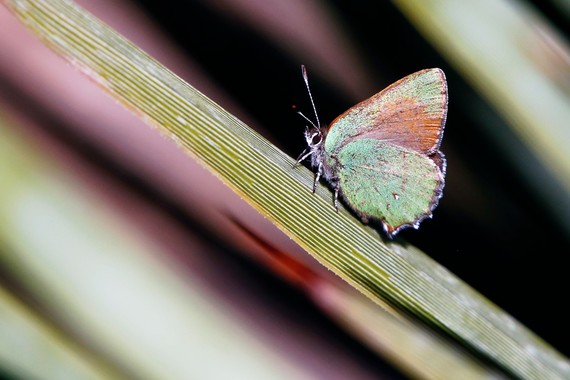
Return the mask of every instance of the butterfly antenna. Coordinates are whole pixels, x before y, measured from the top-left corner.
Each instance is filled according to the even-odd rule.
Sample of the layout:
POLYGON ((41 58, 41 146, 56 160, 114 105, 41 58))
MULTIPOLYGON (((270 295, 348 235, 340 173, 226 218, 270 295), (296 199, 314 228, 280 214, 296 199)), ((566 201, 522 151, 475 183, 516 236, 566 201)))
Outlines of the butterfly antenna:
MULTIPOLYGON (((303 65, 301 65, 302 70, 302 74, 308 93, 313 109, 315 116, 317 124, 317 129, 320 129, 321 126, 313 99, 310 89, 308 81, 308 77, 306 67, 303 65)), ((310 120, 306 117, 303 114, 299 113, 304 118, 310 122, 310 120)), ((314 126, 312 122, 310 123, 314 126)))
POLYGON ((321 129, 317 127, 316 126, 313 122, 313 121, 308 118, 302 113, 300 111, 296 112, 302 117, 312 126, 317 129, 321 129))

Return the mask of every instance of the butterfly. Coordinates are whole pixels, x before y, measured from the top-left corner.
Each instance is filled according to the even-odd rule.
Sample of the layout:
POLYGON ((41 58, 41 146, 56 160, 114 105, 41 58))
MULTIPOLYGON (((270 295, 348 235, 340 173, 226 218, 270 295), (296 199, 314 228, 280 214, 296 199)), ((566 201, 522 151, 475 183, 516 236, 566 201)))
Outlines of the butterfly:
POLYGON ((304 134, 308 145, 298 158, 297 164, 310 157, 310 162, 316 173, 313 191, 315 191, 320 178, 324 178, 334 190, 334 205, 337 210, 339 195, 366 224, 370 219, 380 221, 388 237, 392 238, 401 230, 408 227, 418 228, 422 221, 431 216, 441 197, 445 181, 446 159, 440 148, 447 114, 448 100, 447 84, 444 72, 440 68, 425 69, 406 76, 378 93, 354 106, 339 116, 328 126, 321 126, 309 86, 306 68, 302 65, 302 74, 316 118, 316 124, 300 113, 309 123, 304 134))

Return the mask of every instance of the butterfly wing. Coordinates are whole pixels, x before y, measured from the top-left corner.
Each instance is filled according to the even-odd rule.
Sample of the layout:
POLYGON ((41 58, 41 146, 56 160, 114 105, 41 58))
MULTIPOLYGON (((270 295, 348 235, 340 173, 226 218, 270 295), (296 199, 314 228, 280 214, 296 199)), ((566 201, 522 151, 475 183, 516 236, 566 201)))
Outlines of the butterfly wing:
POLYGON ((333 154, 339 151, 347 143, 356 138, 369 138, 383 140, 424 154, 431 155, 438 152, 443 133, 443 128, 446 120, 448 99, 446 79, 443 71, 437 68, 433 68, 416 72, 401 79, 370 98, 356 105, 338 117, 331 123, 325 143, 325 150, 333 154))
MULTIPOLYGON (((379 140, 363 138, 354 140, 346 144, 334 155, 326 157, 328 164, 341 169, 336 171, 343 197, 352 208, 364 219, 372 217, 381 220, 388 235, 392 236, 404 227, 417 227, 423 219, 430 216, 441 196, 444 183, 443 172, 439 164, 425 155, 406 148, 379 140)), ((444 156, 439 152, 438 158, 444 162, 444 156)))

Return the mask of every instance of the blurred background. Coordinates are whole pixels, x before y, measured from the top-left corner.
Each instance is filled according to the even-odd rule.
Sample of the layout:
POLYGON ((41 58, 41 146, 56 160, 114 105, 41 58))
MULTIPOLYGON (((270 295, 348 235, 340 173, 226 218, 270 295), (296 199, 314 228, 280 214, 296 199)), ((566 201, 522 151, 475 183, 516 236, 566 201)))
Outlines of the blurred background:
MULTIPOLYGON (((391 378, 422 377, 401 369, 381 352, 350 333, 330 307, 326 286, 345 286, 188 156, 110 98, 94 84, 39 42, 5 7, 0 7, 0 257, 0 281, 3 297, 0 318, 8 318, 9 310, 20 310, 48 330, 51 339, 111 376, 140 378, 144 366, 146 378, 183 378, 185 361, 193 363, 193 377, 220 378, 224 375, 253 378, 391 378), (168 358, 127 353, 126 347, 135 340, 139 346, 169 351, 168 358)), ((561 0, 456 2, 446 1, 271 1, 265 0, 105 1, 77 2, 294 158, 304 149, 304 122, 291 107, 312 115, 299 65, 306 64, 320 120, 327 123, 353 105, 409 73, 436 66, 445 71, 449 88, 449 111, 442 148, 448 159, 447 182, 440 205, 419 230, 404 230, 399 236, 422 250, 501 307, 566 356, 570 355, 568 260, 570 249, 570 153, 564 149, 570 142, 570 58, 568 44, 570 5, 561 0), (513 55, 504 45, 522 53, 513 55)), ((24 365, 6 360, 0 368, 7 378, 43 378, 24 365)), ((0 353, 12 350, 18 338, 0 327, 0 353)), ((59 360, 36 353, 49 379, 59 360)), ((38 344, 30 337, 22 346, 38 344)))

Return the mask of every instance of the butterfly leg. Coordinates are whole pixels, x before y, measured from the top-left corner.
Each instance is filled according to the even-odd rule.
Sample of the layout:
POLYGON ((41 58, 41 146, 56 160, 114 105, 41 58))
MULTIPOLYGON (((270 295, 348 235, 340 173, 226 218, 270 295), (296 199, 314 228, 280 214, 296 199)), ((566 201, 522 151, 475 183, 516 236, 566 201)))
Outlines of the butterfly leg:
POLYGON ((294 166, 298 165, 299 164, 306 159, 306 158, 314 153, 310 148, 306 148, 299 156, 296 161, 294 166))
POLYGON ((337 213, 338 211, 338 196, 340 187, 338 184, 335 186, 334 193, 334 206, 336 210, 337 213))
POLYGON ((320 177, 321 177, 323 169, 322 166, 322 162, 318 164, 317 172, 315 178, 313 189, 313 193, 315 193, 319 182, 320 177))

